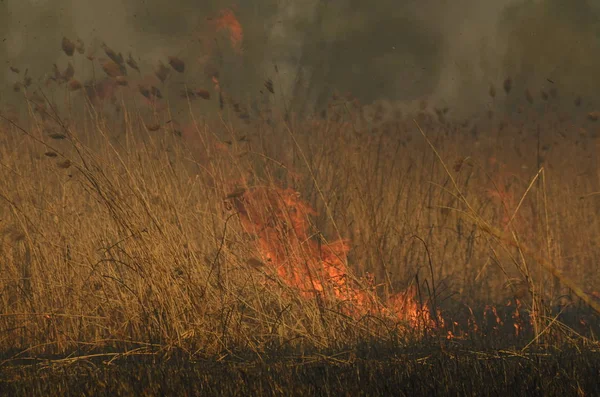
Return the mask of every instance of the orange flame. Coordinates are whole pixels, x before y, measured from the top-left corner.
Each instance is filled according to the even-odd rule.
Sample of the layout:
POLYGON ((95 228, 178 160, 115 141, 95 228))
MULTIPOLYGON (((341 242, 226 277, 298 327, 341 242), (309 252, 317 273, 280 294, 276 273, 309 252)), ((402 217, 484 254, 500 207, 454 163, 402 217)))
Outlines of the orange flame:
POLYGON ((215 26, 215 31, 218 32, 222 30, 226 30, 228 32, 230 41, 233 49, 237 52, 241 54, 242 53, 243 31, 242 27, 240 23, 234 13, 232 9, 225 9, 220 12, 218 17, 213 21, 215 26))
POLYGON ((434 323, 427 307, 418 304, 415 298, 417 289, 410 289, 391 298, 387 307, 382 304, 376 295, 372 282, 353 278, 347 265, 347 254, 350 248, 348 240, 341 240, 321 244, 309 234, 308 215, 315 215, 315 211, 300 199, 299 194, 291 189, 280 189, 254 188, 240 196, 232 197, 232 206, 238 211, 243 228, 257 239, 259 250, 268 266, 273 269, 284 283, 297 290, 302 297, 309 299, 320 299, 339 304, 340 310, 346 314, 357 317, 368 314, 382 314, 393 319, 407 322, 412 327, 433 327, 434 323))

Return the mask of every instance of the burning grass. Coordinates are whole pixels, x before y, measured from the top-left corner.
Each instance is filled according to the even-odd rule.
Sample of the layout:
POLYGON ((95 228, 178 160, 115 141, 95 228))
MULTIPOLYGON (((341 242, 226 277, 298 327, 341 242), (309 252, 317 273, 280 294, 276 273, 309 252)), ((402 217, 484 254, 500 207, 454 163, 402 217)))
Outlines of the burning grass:
MULTIPOLYGON (((414 115, 396 112, 390 121, 379 103, 366 118, 353 98, 333 101, 324 117, 293 120, 271 108, 256 110, 232 97, 216 74, 206 75, 205 88, 174 90, 191 112, 176 119, 169 107, 168 79, 187 70, 186 61, 172 55, 146 76, 129 79, 127 65, 143 76, 138 66, 105 45, 107 79, 80 84, 75 70, 57 71, 54 82, 64 89, 65 104, 52 102, 43 90, 24 85, 26 117, 2 112, 0 136, 0 348, 4 366, 38 358, 50 363, 108 361, 134 356, 184 356, 190 359, 263 360, 270 355, 305 360, 324 355, 333 361, 340 351, 354 354, 367 346, 406 353, 407 349, 440 349, 441 354, 454 349, 510 349, 521 357, 536 349, 570 347, 591 350, 596 347, 599 274, 592 265, 598 261, 597 174, 594 157, 594 121, 587 114, 566 118, 555 112, 520 112, 495 123, 496 114, 480 123, 479 130, 466 122, 451 121, 448 107, 431 113, 424 101, 414 115), (213 118, 197 116, 190 105, 196 96, 222 110, 213 118)), ((225 13, 215 26, 230 31, 234 46, 244 37, 225 13)), ((73 42, 66 40, 62 45, 67 56, 76 56, 73 42)), ((393 375, 402 383, 423 368, 393 375)), ((508 96, 514 84, 508 78, 501 87, 508 96)), ((492 87, 490 94, 496 101, 503 94, 492 87)), ((268 79, 268 96, 278 91, 268 79)), ((363 369, 380 374, 374 363, 363 369)), ((466 358, 465 369, 477 365, 466 358)), ((346 364, 364 365, 347 357, 346 364)), ((557 93, 543 99, 550 103, 557 93)))

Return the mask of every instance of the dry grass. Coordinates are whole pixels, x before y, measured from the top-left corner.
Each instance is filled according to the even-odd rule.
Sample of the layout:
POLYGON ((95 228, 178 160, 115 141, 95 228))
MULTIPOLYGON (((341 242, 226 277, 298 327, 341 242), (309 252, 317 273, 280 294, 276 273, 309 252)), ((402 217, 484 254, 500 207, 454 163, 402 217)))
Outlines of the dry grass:
MULTIPOLYGON (((486 336, 511 341, 520 337, 522 345, 560 343, 580 338, 574 330, 593 339, 598 320, 587 311, 574 309, 577 301, 598 309, 597 292, 598 200, 597 141, 593 113, 562 113, 552 105, 557 93, 543 94, 544 108, 540 112, 529 89, 512 117, 490 110, 486 121, 453 122, 451 108, 430 108, 426 100, 407 115, 381 101, 364 111, 352 97, 335 98, 325 117, 294 120, 265 105, 260 110, 230 96, 215 74, 208 75, 205 88, 175 90, 178 103, 173 103, 166 81, 185 71, 185 61, 173 56, 159 66, 150 77, 126 78, 126 65, 140 73, 134 60, 103 46, 109 60, 98 60, 109 79, 84 83, 73 79, 76 72, 70 64, 63 74, 56 67, 54 100, 23 78, 25 116, 2 111, 0 124, 0 351, 17 353, 12 358, 45 354, 89 354, 108 351, 165 352, 177 349, 193 355, 235 356, 241 350, 260 356, 273 348, 333 350, 374 339, 394 346, 436 336, 450 340, 486 336), (223 110, 211 118, 197 114, 198 102, 223 110), (573 330, 560 323, 571 319, 573 330)), ((236 50, 243 35, 226 12, 215 29, 229 31, 236 50)), ((513 81, 508 79, 488 91, 493 101, 512 93, 513 81)), ((272 79, 265 83, 267 99, 277 92, 272 79)), ((72 57, 75 44, 65 39, 62 50, 72 57)))
MULTIPOLYGON (((192 354, 228 352, 241 348, 259 353, 274 344, 298 347, 335 348, 373 337, 391 341, 416 336, 400 323, 372 316, 350 317, 333 302, 303 299, 286 282, 264 282, 274 276, 265 270, 260 244, 225 200, 237 189, 290 187, 316 208, 318 215, 306 220, 316 242, 348 238, 351 249, 347 262, 359 277, 369 273, 383 302, 415 283, 421 299, 449 311, 518 298, 526 311, 538 314, 536 329, 539 335, 557 298, 565 293, 560 275, 547 272, 546 262, 559 269, 583 290, 594 291, 599 279, 595 267, 598 230, 596 196, 598 176, 589 159, 595 149, 593 138, 566 131, 548 117, 536 121, 544 133, 538 139, 530 123, 507 122, 502 132, 494 127, 475 136, 455 124, 440 124, 425 114, 419 117, 426 139, 410 120, 393 120, 377 130, 356 130, 348 113, 267 128, 259 121, 252 125, 195 120, 180 138, 171 122, 157 131, 146 130, 142 116, 133 109, 116 122, 94 113, 87 103, 88 117, 67 121, 54 114, 31 111, 27 124, 4 122, 1 138, 0 203, 2 236, 1 328, 0 350, 58 354, 107 348, 182 349, 192 354)), ((267 219, 276 209, 266 203, 263 216, 267 219)), ((289 242, 277 241, 284 251, 289 242)))

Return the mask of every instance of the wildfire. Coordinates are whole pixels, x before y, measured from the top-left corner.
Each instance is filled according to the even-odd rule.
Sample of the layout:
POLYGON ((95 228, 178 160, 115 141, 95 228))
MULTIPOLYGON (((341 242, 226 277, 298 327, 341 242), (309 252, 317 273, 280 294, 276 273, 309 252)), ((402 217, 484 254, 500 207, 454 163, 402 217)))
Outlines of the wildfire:
POLYGON ((242 27, 240 23, 234 13, 232 9, 225 9, 220 12, 218 17, 213 21, 215 27, 215 31, 218 32, 224 30, 228 32, 230 41, 233 49, 237 52, 241 54, 242 53, 243 31, 242 27))
POLYGON ((390 298, 387 306, 382 303, 375 293, 374 283, 367 280, 359 280, 353 277, 347 265, 347 254, 350 249, 349 240, 339 240, 327 243, 322 243, 309 234, 309 216, 317 214, 312 208, 300 199, 299 194, 291 189, 267 188, 253 188, 240 195, 229 195, 227 199, 239 214, 244 230, 256 238, 264 263, 277 274, 283 282, 297 291, 304 299, 316 299, 337 304, 343 313, 356 317, 370 314, 384 316, 407 323, 413 328, 434 327, 434 322, 427 306, 417 303, 415 287, 395 295, 390 298))

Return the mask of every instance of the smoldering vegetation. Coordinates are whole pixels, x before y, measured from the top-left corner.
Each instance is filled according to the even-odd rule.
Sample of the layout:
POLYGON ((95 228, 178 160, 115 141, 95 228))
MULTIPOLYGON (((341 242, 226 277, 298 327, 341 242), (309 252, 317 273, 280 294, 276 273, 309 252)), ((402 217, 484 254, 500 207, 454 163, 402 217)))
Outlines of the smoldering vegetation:
MULTIPOLYGON (((304 112, 300 101, 282 94, 290 85, 278 63, 253 83, 252 97, 234 83, 246 75, 233 72, 224 54, 244 58, 250 30, 241 10, 226 7, 204 15, 200 58, 175 48, 149 53, 100 36, 92 41, 63 33, 53 44, 56 62, 48 62, 41 73, 14 60, 7 67, 10 78, 3 92, 11 92, 0 111, 0 387, 12 395, 81 393, 144 394, 488 394, 508 393, 518 395, 597 394, 599 312, 600 304, 597 242, 599 109, 591 89, 596 81, 567 68, 539 79, 520 57, 520 68, 498 67, 496 76, 465 83, 463 95, 478 98, 476 107, 453 104, 450 75, 441 73, 425 94, 390 101, 383 87, 373 101, 336 81, 312 112, 304 112)), ((511 10, 519 15, 545 10, 544 19, 556 15, 552 1, 511 10)), ((444 70, 445 56, 435 59, 444 70)))

